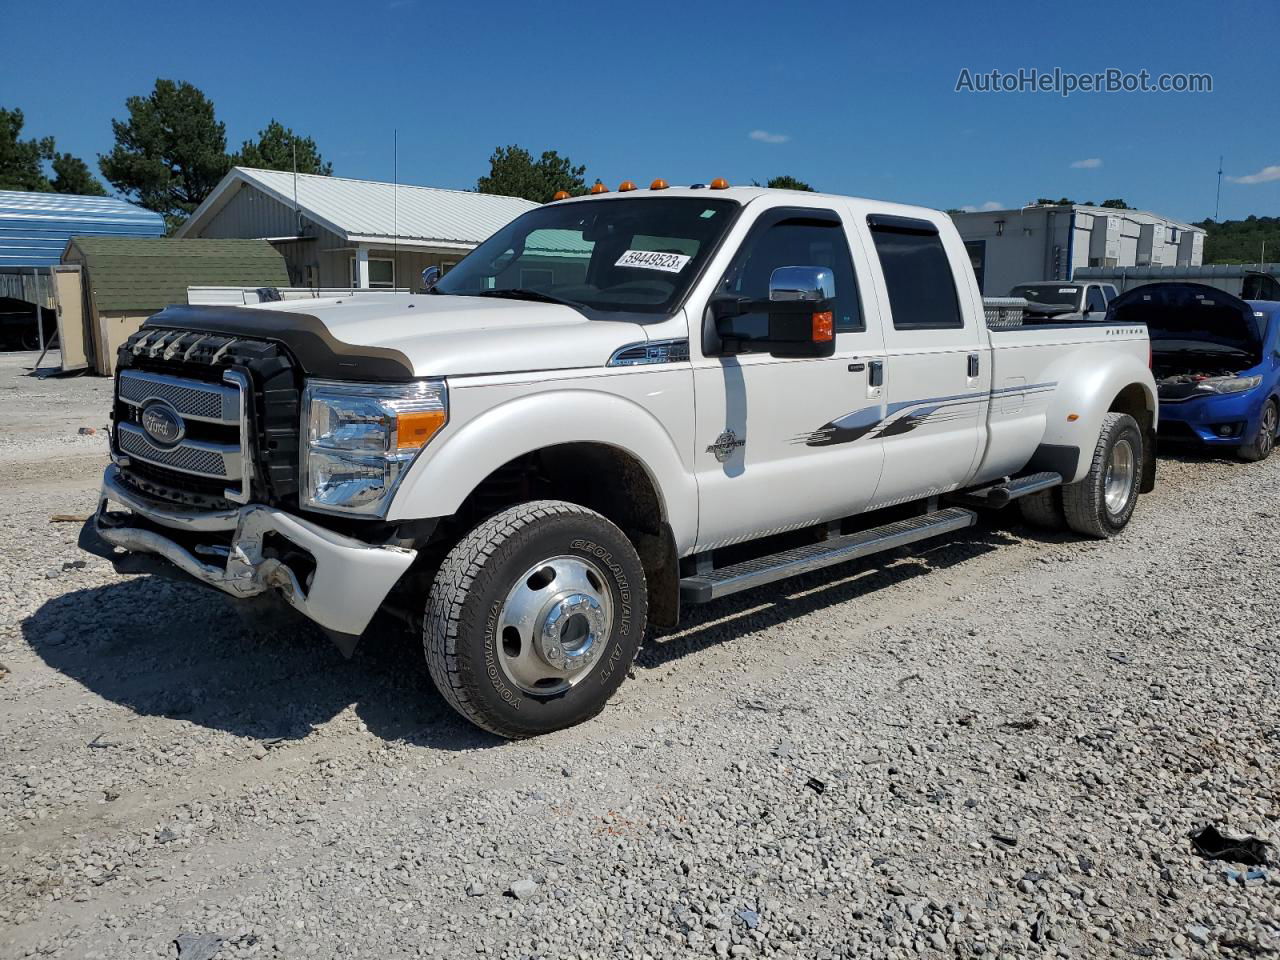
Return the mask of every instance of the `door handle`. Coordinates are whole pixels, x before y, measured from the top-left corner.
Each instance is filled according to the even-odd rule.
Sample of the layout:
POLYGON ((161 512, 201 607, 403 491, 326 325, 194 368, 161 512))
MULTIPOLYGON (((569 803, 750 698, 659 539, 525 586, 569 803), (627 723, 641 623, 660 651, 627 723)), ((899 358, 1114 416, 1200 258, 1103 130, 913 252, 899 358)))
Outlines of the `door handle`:
POLYGON ((968 354, 968 377, 973 378, 978 377, 980 372, 980 354, 968 354))
POLYGON ((869 364, 868 385, 874 387, 882 386, 884 381, 884 366, 882 361, 878 360, 871 360, 869 364))

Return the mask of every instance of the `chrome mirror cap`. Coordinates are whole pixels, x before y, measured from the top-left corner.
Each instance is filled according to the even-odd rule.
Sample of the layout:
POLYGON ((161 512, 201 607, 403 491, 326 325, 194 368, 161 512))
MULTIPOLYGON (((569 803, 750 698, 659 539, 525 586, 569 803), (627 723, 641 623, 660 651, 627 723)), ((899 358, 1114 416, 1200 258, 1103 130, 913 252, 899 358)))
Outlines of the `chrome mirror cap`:
POLYGON ((814 266, 784 266, 773 269, 769 284, 769 301, 820 301, 834 298, 835 294, 834 276, 830 268, 814 266))
POLYGON ((439 266, 432 265, 425 268, 421 273, 421 277, 424 290, 430 291, 441 277, 441 271, 439 266))

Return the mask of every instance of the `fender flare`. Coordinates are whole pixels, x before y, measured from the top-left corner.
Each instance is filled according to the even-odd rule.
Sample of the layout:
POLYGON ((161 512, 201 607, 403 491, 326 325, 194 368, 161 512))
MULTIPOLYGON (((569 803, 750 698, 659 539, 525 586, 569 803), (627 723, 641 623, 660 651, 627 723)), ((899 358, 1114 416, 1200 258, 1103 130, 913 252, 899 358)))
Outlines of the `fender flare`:
POLYGON ((615 448, 633 457, 645 470, 656 491, 665 522, 671 527, 679 552, 696 542, 698 512, 696 481, 667 431, 652 413, 637 403, 607 392, 575 388, 514 397, 468 419, 455 431, 447 431, 419 455, 395 494, 387 516, 388 521, 446 517, 455 513, 475 488, 496 469, 521 456, 550 447, 571 443, 596 443, 615 448))
POLYGON ((1141 387, 1148 412, 1151 416, 1150 428, 1153 433, 1158 423, 1158 400, 1154 379, 1148 366, 1131 355, 1116 352, 1103 342, 1071 352, 1045 369, 1045 379, 1058 384, 1051 397, 1046 412, 1045 431, 1034 462, 1043 469, 1055 469, 1047 462, 1056 459, 1056 466, 1069 465, 1071 457, 1046 455, 1046 451, 1076 451, 1074 473, 1063 478, 1065 483, 1079 482, 1087 472, 1101 431, 1102 421, 1117 397, 1127 388, 1136 385, 1141 387))

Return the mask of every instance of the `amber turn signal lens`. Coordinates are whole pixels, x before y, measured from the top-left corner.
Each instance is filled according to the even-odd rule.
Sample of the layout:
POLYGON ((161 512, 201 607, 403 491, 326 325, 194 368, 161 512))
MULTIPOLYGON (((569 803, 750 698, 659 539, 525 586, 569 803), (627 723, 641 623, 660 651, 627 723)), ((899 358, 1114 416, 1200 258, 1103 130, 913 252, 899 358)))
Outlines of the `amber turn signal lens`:
POLYGON ((569 192, 564 190, 560 190, 555 193, 552 198, 553 201, 558 201, 569 198, 570 196, 569 192))
POLYGON ((711 189, 725 189, 729 188, 729 184, 727 180, 721 177, 717 177, 711 181, 710 186, 711 189))
POLYGON ((624 192, 633 191, 637 189, 636 185, 633 181, 627 180, 621 183, 618 188, 618 192, 624 192))
POLYGON ((650 186, 650 190, 663 190, 668 188, 668 183, 663 179, 659 178, 653 180, 650 186))
POLYGON ((832 311, 814 312, 812 318, 812 342, 831 342, 834 338, 834 323, 832 311))
POLYGON ((590 194, 598 194, 608 192, 608 189, 602 182, 598 181, 590 188, 590 194))
POLYGON ((439 410, 400 413, 397 417, 397 449, 402 450, 422 448, 446 423, 446 412, 439 410))

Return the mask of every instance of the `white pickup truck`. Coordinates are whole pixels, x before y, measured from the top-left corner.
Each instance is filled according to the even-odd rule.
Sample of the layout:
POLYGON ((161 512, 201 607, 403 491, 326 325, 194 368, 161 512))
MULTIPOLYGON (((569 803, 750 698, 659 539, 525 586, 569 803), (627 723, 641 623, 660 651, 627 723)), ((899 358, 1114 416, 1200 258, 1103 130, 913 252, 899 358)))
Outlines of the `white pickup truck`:
POLYGON ((1067 324, 989 331, 963 243, 948 216, 932 210, 840 196, 724 186, 669 188, 657 180, 652 188, 549 202, 505 226, 424 293, 265 303, 251 307, 173 306, 154 316, 119 352, 111 454, 86 546, 170 569, 240 598, 276 594, 326 629, 348 654, 381 609, 420 629, 431 677, 451 704, 476 724, 505 737, 529 737, 593 717, 625 678, 648 624, 674 626, 683 606, 970 526, 979 510, 1019 500, 1030 521, 1102 538, 1119 533, 1154 480, 1157 403, 1144 325, 1067 324))

